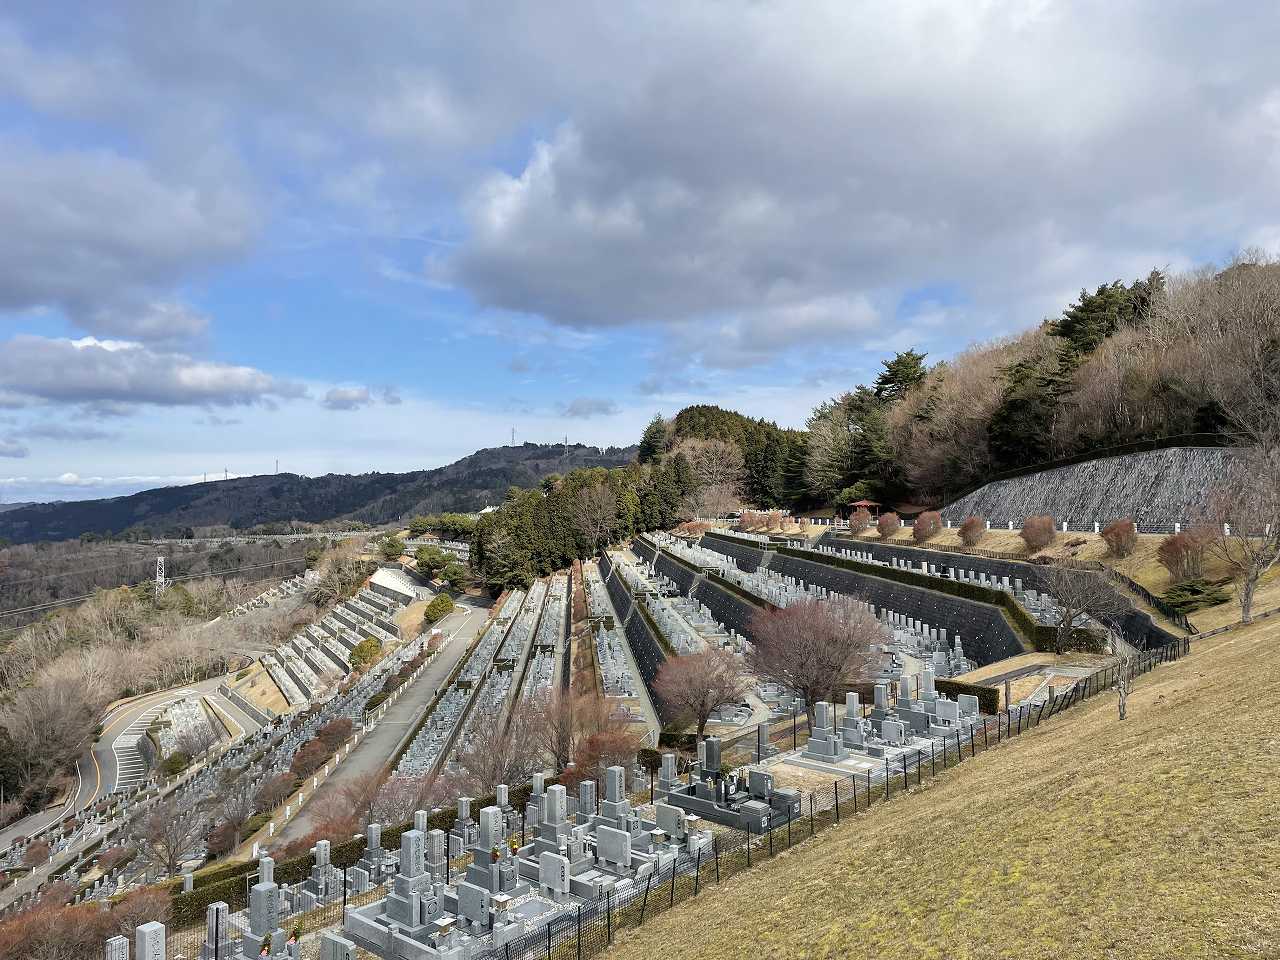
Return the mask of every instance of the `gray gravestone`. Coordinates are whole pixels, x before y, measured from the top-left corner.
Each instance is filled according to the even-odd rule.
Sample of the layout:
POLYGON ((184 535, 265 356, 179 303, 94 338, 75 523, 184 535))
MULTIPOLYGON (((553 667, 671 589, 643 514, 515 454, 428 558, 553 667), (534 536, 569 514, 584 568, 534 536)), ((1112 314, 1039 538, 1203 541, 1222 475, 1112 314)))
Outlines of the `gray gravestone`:
POLYGON ((401 855, 399 871, 402 876, 413 878, 421 875, 425 870, 425 839, 423 834, 416 829, 405 831, 401 837, 401 855))
POLYGON ((151 921, 135 928, 135 948, 134 952, 135 960, 165 960, 166 954, 166 947, 165 926, 159 922, 151 921))
POLYGON ((619 802, 625 799, 625 770, 620 766, 611 766, 605 770, 605 801, 610 802, 619 802))
POLYGON ((595 812, 596 808, 596 783, 592 780, 585 780, 580 784, 579 807, 579 816, 584 816, 595 812))
POLYGON ((487 852, 502 845, 504 841, 502 811, 499 806, 486 806, 479 811, 478 824, 478 846, 487 852))
POLYGON ((555 899, 568 894, 569 890, 570 864, 568 858, 549 852, 542 852, 539 858, 539 886, 555 899))
POLYGON ((320 943, 320 960, 357 960, 356 944, 332 932, 327 932, 322 935, 320 943))
POLYGON ((107 960, 129 960, 129 943, 127 938, 118 935, 110 938, 106 941, 104 958, 107 960))
POLYGON ((566 821, 567 799, 566 791, 563 785, 556 784, 547 789, 545 798, 544 817, 544 822, 548 824, 562 824, 566 821))
POLYGON ((603 862, 625 868, 630 866, 631 858, 631 836, 625 831, 599 825, 596 832, 597 850, 598 858, 603 862))

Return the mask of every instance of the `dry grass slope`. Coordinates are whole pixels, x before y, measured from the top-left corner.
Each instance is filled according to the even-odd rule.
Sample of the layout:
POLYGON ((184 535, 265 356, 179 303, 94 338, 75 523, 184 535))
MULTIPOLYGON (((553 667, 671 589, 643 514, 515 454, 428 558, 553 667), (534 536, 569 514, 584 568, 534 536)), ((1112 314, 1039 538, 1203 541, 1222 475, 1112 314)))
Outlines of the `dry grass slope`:
POLYGON ((619 960, 716 958, 848 958, 970 960, 1013 957, 1158 958, 1280 957, 1280 701, 1272 695, 1280 680, 1280 624, 1271 620, 1198 643, 1189 659, 1160 667, 1136 683, 1125 723, 1118 722, 1114 697, 1101 695, 1017 740, 956 767, 931 784, 829 831, 633 931, 609 955, 619 960))

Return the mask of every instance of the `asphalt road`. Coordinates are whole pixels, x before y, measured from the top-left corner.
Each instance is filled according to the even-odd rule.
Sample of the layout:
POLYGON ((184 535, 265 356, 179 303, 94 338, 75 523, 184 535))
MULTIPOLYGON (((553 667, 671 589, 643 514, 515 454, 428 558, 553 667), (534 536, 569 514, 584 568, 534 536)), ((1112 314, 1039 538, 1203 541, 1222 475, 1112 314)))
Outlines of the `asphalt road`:
POLYGON ((444 649, 388 709, 381 721, 361 741, 307 801, 306 806, 274 837, 273 846, 279 846, 306 835, 314 828, 309 812, 315 799, 340 791, 346 786, 383 769, 403 739, 418 721, 487 620, 489 607, 468 596, 458 601, 464 609, 455 611, 438 624, 448 639, 444 649))
POLYGON ((103 733, 77 765, 77 789, 62 805, 35 813, 0 831, 0 850, 8 848, 15 840, 33 835, 65 817, 90 806, 102 797, 121 789, 126 789, 141 782, 142 771, 134 759, 130 746, 133 740, 166 705, 195 696, 207 696, 221 712, 233 737, 257 728, 257 724, 227 700, 216 693, 216 688, 226 678, 218 677, 177 688, 154 692, 120 705, 108 711, 102 721, 103 733))

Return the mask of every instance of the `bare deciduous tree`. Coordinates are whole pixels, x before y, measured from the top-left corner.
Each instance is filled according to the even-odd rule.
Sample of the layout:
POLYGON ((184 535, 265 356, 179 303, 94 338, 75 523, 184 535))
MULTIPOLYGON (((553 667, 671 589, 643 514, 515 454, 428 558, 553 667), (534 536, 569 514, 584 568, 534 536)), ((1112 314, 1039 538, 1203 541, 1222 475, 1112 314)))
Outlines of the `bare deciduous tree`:
POLYGON ((695 483, 694 491, 689 495, 688 506, 695 514, 721 516, 740 508, 744 467, 742 452, 736 444, 724 441, 687 438, 676 447, 673 453, 683 454, 690 464, 695 483))
POLYGON ((544 696, 529 703, 526 709, 529 713, 531 737, 544 756, 550 759, 556 772, 563 770, 573 758, 576 747, 585 734, 583 726, 591 709, 591 702, 595 699, 593 694, 577 694, 557 689, 544 696))
POLYGON ((242 840, 245 826, 258 810, 257 790, 247 770, 233 770, 227 769, 220 774, 214 802, 214 817, 224 825, 231 835, 231 849, 238 847, 242 840))
POLYGON ((593 554, 612 539, 612 533, 616 526, 618 518, 618 506, 616 494, 606 483, 600 482, 583 488, 576 497, 574 508, 574 522, 587 542, 589 551, 593 554))
POLYGON ((807 601, 772 611, 761 611, 752 620, 753 643, 747 658, 747 665, 759 678, 777 683, 793 691, 803 699, 811 717, 816 702, 835 699, 837 692, 867 675, 876 658, 870 646, 884 640, 884 629, 871 612, 853 597, 834 601, 807 601))
POLYGON ((1280 559, 1280 459, 1274 464, 1269 462, 1265 451, 1255 449, 1235 471, 1217 489, 1211 499, 1209 510, 1212 520, 1212 533, 1206 545, 1208 553, 1223 563, 1232 574, 1243 623, 1251 622, 1254 597, 1259 582, 1280 559))
POLYGON ((1086 616, 1098 621, 1108 628, 1118 623, 1131 609, 1130 603, 1102 576, 1093 572, 1049 565, 1043 569, 1043 585, 1058 603, 1059 619, 1055 632, 1055 653, 1061 654, 1072 648, 1078 621, 1086 616))
POLYGON ((656 695, 677 715, 693 721, 698 739, 702 738, 711 715, 718 708, 739 702, 745 695, 749 684, 738 661, 732 654, 716 649, 710 649, 703 652, 671 658, 660 669, 654 683, 656 695))
POLYGON ((175 875, 187 858, 191 856, 205 824, 205 818, 194 811, 183 808, 174 798, 170 797, 141 812, 131 821, 130 832, 139 851, 154 866, 169 876, 175 875))
POLYGON ((499 784, 522 784, 536 772, 543 769, 544 761, 534 731, 538 721, 537 714, 520 707, 513 712, 509 724, 504 725, 504 715, 500 709, 490 708, 473 715, 457 755, 457 762, 465 782, 480 795, 489 794, 499 784))

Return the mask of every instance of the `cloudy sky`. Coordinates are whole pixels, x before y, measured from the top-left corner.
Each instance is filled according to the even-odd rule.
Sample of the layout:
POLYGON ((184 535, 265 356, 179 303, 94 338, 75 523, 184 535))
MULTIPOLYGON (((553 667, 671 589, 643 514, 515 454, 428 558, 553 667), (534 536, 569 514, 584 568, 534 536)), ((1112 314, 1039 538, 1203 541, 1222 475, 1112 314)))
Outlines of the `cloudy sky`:
POLYGON ((915 345, 937 359, 1058 312, 1081 286, 1222 258, 1241 246, 1280 246, 1280 77, 1273 60, 1280 5, 1263 2, 974 2, 623 3, 351 2, 50 3, 0 10, 0 499, 95 497, 212 475, 286 471, 312 473, 425 468, 509 439, 633 443, 650 415, 711 401, 798 426, 813 403, 869 377, 892 350, 915 345))

